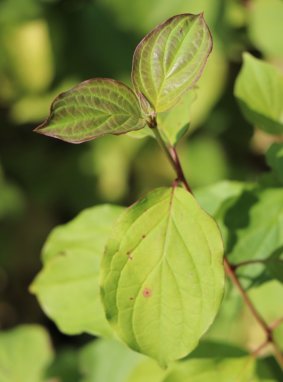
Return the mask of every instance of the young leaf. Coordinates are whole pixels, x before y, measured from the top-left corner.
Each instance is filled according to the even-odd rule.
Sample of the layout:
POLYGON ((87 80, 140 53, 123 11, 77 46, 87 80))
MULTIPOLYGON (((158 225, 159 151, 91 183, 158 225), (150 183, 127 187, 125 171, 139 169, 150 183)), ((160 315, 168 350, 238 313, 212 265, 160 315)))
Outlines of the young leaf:
POLYGON ((248 121, 257 127, 271 134, 283 134, 283 108, 282 104, 283 94, 283 76, 271 65, 255 58, 248 53, 244 53, 244 63, 241 71, 236 81, 234 93, 238 100, 243 113, 248 121))
POLYGON ((108 134, 112 134, 117 135, 141 129, 145 126, 145 122, 141 115, 139 103, 137 98, 131 89, 122 83, 114 80, 108 79, 97 78, 85 81, 68 91, 58 96, 52 103, 50 115, 46 121, 35 129, 36 132, 72 143, 81 143, 108 134))
POLYGON ((43 382, 45 371, 53 359, 53 353, 51 347, 49 336, 45 330, 39 326, 35 325, 24 325, 8 331, 0 333, 0 382, 14 382, 18 381, 25 382, 43 382))
POLYGON ((267 162, 268 164, 272 169, 281 183, 283 183, 283 144, 281 143, 274 143, 268 150, 266 154, 267 162))
POLYGON ((156 112, 162 112, 167 110, 176 104, 184 93, 195 85, 203 70, 208 57, 212 49, 212 41, 210 33, 202 15, 182 14, 173 17, 158 26, 145 37, 137 47, 133 57, 132 80, 135 90, 137 94, 142 93, 151 104, 156 112))
POLYGON ((100 300, 98 279, 100 260, 106 242, 111 231, 111 226, 121 212, 121 207, 104 205, 88 209, 78 215, 72 222, 54 229, 48 238, 42 252, 44 266, 31 285, 31 290, 37 297, 43 309, 50 318, 54 320, 62 332, 69 334, 78 334, 85 332, 107 336, 111 335, 112 331, 105 317, 104 310, 100 300))
POLYGON ((217 226, 213 219, 201 209, 191 194, 180 188, 167 189, 161 188, 153 191, 126 211, 120 218, 106 247, 106 251, 102 262, 102 295, 107 317, 120 337, 133 349, 156 359, 162 365, 186 355, 196 346, 200 338, 213 321, 218 310, 223 293, 224 279, 222 260, 223 252, 222 240, 217 226))
POLYGON ((158 114, 157 119, 161 134, 165 136, 166 141, 170 143, 171 146, 175 146, 181 138, 185 135, 189 128, 190 122, 190 111, 192 103, 196 100, 196 93, 193 91, 189 91, 182 97, 181 101, 168 111, 158 114))

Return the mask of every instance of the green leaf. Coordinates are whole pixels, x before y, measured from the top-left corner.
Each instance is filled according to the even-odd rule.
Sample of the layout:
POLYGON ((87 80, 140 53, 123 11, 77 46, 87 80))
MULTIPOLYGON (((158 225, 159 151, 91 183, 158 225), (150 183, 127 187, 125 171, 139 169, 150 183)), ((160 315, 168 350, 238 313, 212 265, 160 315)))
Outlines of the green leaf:
POLYGON ((43 249, 44 266, 33 282, 30 289, 37 297, 45 313, 54 320, 62 332, 69 334, 78 334, 84 332, 107 336, 111 335, 112 331, 105 317, 104 309, 100 301, 98 279, 100 263, 100 259, 103 253, 105 244, 110 234, 112 225, 122 211, 122 207, 103 205, 88 209, 79 214, 74 220, 67 224, 56 228, 51 232, 43 249))
POLYGON ((81 350, 79 356, 80 370, 84 376, 81 382, 100 382, 104 381, 119 382, 127 382, 134 369, 144 358, 140 355, 134 352, 118 341, 110 340, 100 339, 90 343, 81 350))
POLYGON ((229 382, 244 382, 251 381, 255 382, 259 380, 253 378, 254 376, 254 372, 255 362, 253 358, 246 356, 246 357, 214 359, 194 359, 181 362, 175 366, 163 382, 229 382))
MULTIPOLYGON (((283 193, 281 188, 255 188, 245 191, 231 203, 227 203, 218 214, 219 222, 223 237, 226 244, 226 252, 231 262, 236 264, 240 262, 251 260, 266 260, 280 248, 283 244, 283 193)), ((254 264, 251 266, 242 266, 237 271, 238 275, 243 277, 248 280, 255 280, 261 274, 264 269, 264 264, 254 264)))
POLYGON ((234 93, 238 100, 243 113, 248 121, 257 127, 271 134, 283 134, 283 111, 282 107, 283 89, 283 76, 271 65, 255 58, 248 53, 244 53, 244 63, 235 85, 234 93))
POLYGON ((157 360, 161 365, 165 365, 170 361, 183 357, 195 348, 200 338, 212 323, 218 310, 223 293, 224 279, 222 260, 223 252, 222 240, 216 223, 199 206, 191 194, 180 188, 161 188, 153 191, 126 211, 120 218, 106 247, 106 251, 102 262, 102 295, 107 317, 120 337, 133 349, 157 360))
POLYGON ((282 283, 283 283, 283 246, 282 246, 276 250, 267 260, 265 264, 266 264, 267 271, 270 275, 271 277, 276 279, 282 283))
POLYGON ((241 182, 235 181, 221 181, 214 184, 197 189, 195 193, 196 198, 203 209, 207 211, 211 215, 215 217, 218 211, 221 207, 221 205, 229 199, 234 198, 240 195, 244 188, 245 184, 241 182))
POLYGON ((168 110, 178 102, 181 97, 188 89, 192 88, 200 77, 212 48, 212 41, 210 33, 202 15, 182 14, 173 17, 158 26, 145 37, 140 43, 135 51, 133 60, 132 79, 135 90, 137 94, 142 93, 151 104, 156 112, 162 112, 168 110))
POLYGON ((179 103, 169 110, 165 112, 159 113, 157 117, 158 125, 162 134, 167 142, 169 142, 171 146, 175 146, 181 138, 185 135, 189 128, 190 120, 190 109, 192 104, 196 98, 196 92, 190 91, 184 95, 179 103))
POLYGON ((0 382, 15 382, 19 381, 24 382, 43 382, 44 378, 43 377, 47 367, 53 359, 53 354, 49 337, 44 329, 36 325, 24 325, 8 331, 0 333, 0 382))
POLYGON ((270 166, 277 177, 282 184, 283 182, 283 144, 281 143, 274 143, 268 150, 266 154, 267 162, 269 166, 270 166))
POLYGON ((46 121, 35 129, 36 132, 72 143, 81 143, 108 134, 112 134, 117 135, 141 129, 145 126, 145 122, 141 115, 139 103, 137 98, 131 89, 122 83, 114 80, 97 78, 91 80, 85 81, 68 91, 58 96, 52 103, 50 115, 46 121))
POLYGON ((257 49, 264 53, 266 56, 279 58, 279 57, 283 58, 282 40, 283 30, 283 25, 282 21, 283 17, 283 4, 282 0, 269 0, 268 2, 265 0, 254 0, 251 9, 249 16, 248 30, 250 39, 257 49))

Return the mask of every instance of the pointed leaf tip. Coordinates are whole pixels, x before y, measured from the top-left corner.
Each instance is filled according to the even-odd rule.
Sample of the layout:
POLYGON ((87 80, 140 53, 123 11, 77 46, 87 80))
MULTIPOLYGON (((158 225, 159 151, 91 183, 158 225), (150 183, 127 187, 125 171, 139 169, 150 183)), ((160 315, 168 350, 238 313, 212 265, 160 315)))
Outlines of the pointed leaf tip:
POLYGON ((121 82, 110 79, 97 78, 89 80, 83 82, 71 89, 59 95, 52 103, 49 117, 40 125, 34 129, 35 132, 62 140, 71 143, 80 143, 94 139, 107 134, 112 134, 117 135, 140 129, 145 126, 145 122, 141 114, 139 103, 137 98, 133 91, 121 82))
POLYGON ((212 37, 201 13, 197 15, 189 14, 183 14, 172 17, 152 30, 140 43, 136 48, 133 59, 132 74, 132 81, 136 92, 142 93, 154 108, 156 112, 166 111, 177 103, 181 96, 189 89, 193 87, 201 75, 209 55, 212 49, 212 37))

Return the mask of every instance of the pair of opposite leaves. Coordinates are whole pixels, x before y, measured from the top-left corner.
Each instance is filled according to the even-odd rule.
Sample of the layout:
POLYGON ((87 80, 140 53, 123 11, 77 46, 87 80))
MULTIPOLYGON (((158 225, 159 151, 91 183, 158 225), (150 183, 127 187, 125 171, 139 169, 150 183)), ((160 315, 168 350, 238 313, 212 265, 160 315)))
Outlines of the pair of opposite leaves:
MULTIPOLYGON (((223 253, 222 241, 216 223, 198 205, 194 198, 183 189, 175 187, 171 189, 156 189, 126 211, 119 220, 107 245, 101 268, 102 298, 107 318, 112 324, 117 334, 132 348, 156 359, 164 365, 189 353, 197 344, 199 339, 211 324, 218 310, 223 291, 224 278, 222 261, 223 253)), ((54 100, 49 118, 37 128, 37 132, 73 143, 79 143, 107 134, 121 134, 143 128, 150 117, 173 107, 187 90, 192 87, 200 76, 212 47, 211 37, 202 15, 183 14, 173 17, 156 28, 143 39, 136 49, 133 60, 132 80, 135 92, 122 83, 108 79, 95 79, 84 82, 54 100)))
POLYGON ((133 59, 132 72, 132 80, 134 91, 124 84, 116 80, 99 78, 89 80, 82 83, 57 97, 52 104, 50 115, 46 121, 35 130, 39 133, 73 143, 81 143, 108 134, 113 134, 117 135, 141 129, 146 126, 148 120, 157 113, 166 111, 174 106, 180 100, 187 90, 192 88, 200 77, 212 48, 212 38, 202 15, 182 14, 173 17, 158 26, 145 37, 136 48, 133 59))

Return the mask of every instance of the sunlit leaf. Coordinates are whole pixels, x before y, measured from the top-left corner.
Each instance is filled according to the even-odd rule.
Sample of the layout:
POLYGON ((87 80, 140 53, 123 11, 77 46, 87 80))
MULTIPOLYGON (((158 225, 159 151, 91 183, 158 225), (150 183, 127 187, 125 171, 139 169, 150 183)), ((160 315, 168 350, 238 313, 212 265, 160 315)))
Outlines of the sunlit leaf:
POLYGON ((162 24, 158 26, 145 37, 138 46, 134 54, 133 63, 132 80, 136 93, 142 93, 157 112, 162 112, 167 110, 176 104, 180 98, 186 91, 194 86, 201 74, 212 48, 212 40, 207 26, 202 15, 183 14, 171 18, 162 24))
POLYGON ((18 381, 25 382, 43 382, 45 370, 52 360, 53 354, 49 337, 43 328, 35 325, 24 325, 14 329, 0 333, 0 382, 14 382, 18 381))
POLYGON ((244 63, 241 71, 237 79, 234 91, 244 114, 248 121, 257 127, 271 134, 283 134, 283 110, 282 106, 283 90, 283 77, 273 66, 255 58, 246 52, 244 55, 244 63))
POLYGON ((283 144, 281 143, 274 143, 269 149, 266 154, 268 164, 272 169, 282 184, 283 182, 283 144))
POLYGON ((252 379, 254 376, 254 370, 255 362, 253 357, 246 357, 214 359, 213 358, 207 359, 193 359, 177 364, 164 380, 164 382, 230 382, 247 382, 249 381, 260 382, 256 379, 252 379))
POLYGON ((48 238, 43 250, 44 267, 36 277, 31 287, 31 291, 36 295, 45 313, 54 320, 62 332, 69 334, 78 334, 84 332, 109 336, 112 331, 105 317, 99 294, 98 279, 100 260, 113 223, 122 211, 121 207, 105 205, 88 209, 83 212, 71 222, 63 226, 58 227, 53 230, 48 238))
POLYGON ((102 295, 107 317, 120 337, 133 349, 156 359, 163 365, 188 354, 197 344, 202 335, 212 323, 219 307, 223 292, 223 267, 222 262, 223 248, 219 230, 213 219, 201 209, 191 194, 180 188, 161 188, 153 191, 125 212, 119 220, 107 245, 102 264, 102 295))
POLYGON ((36 132, 72 143, 81 143, 108 134, 112 134, 117 135, 140 129, 145 126, 145 122, 142 117, 138 100, 132 90, 122 83, 114 80, 97 78, 83 82, 70 90, 60 95, 53 101, 49 118, 42 124, 35 129, 36 132))

